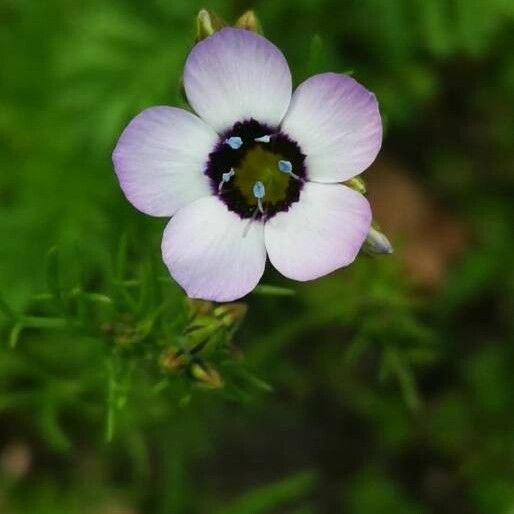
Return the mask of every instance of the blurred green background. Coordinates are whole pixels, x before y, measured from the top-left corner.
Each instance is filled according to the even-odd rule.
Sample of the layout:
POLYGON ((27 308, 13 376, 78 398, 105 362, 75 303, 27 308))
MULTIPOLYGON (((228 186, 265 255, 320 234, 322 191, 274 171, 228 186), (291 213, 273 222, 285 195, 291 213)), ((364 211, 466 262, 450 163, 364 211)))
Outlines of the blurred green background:
POLYGON ((0 0, 0 330, 0 512, 8 514, 450 514, 514 514, 514 201, 514 2, 508 0, 280 0, 269 2, 171 0, 0 0), (166 221, 138 214, 123 198, 112 170, 111 151, 122 128, 140 109, 157 104, 181 105, 179 87, 182 64, 194 38, 194 16, 201 7, 213 9, 231 23, 248 8, 256 9, 268 37, 284 50, 297 83, 320 71, 350 72, 378 96, 386 129, 382 153, 365 175, 376 219, 395 244, 393 257, 361 258, 351 267, 313 283, 295 284, 269 271, 260 290, 245 299, 249 312, 238 327, 244 308, 188 304, 160 264, 159 237, 166 221))

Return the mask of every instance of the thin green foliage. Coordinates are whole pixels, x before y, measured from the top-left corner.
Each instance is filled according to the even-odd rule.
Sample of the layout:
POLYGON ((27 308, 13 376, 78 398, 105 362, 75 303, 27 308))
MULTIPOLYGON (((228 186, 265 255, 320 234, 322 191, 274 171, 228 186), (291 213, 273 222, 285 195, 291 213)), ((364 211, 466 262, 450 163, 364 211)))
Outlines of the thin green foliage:
POLYGON ((165 220, 152 220, 131 208, 120 193, 112 168, 111 151, 123 127, 136 114, 150 105, 185 105, 179 87, 185 55, 193 43, 195 11, 206 6, 228 21, 235 20, 244 6, 223 0, 209 3, 159 0, 148 2, 92 0, 81 5, 64 0, 6 1, 0 7, 0 54, 3 72, 0 84, 0 300, 0 510, 9 514, 81 514, 122 512, 172 514, 234 513, 359 514, 453 512, 504 514, 514 509, 514 475, 512 467, 514 299, 512 220, 514 45, 511 0, 364 0, 360 1, 304 0, 253 3, 266 34, 286 53, 296 85, 315 72, 349 72, 378 96, 385 130, 380 163, 366 173, 373 209, 390 215, 388 231, 397 252, 391 258, 359 259, 350 268, 314 283, 295 284, 271 272, 242 307, 187 301, 160 261, 160 240, 165 220), (384 193, 401 176, 421 195, 412 204, 393 188, 384 193), (428 268, 436 278, 429 286, 418 279, 428 268), (373 183, 384 172, 387 184, 373 183))

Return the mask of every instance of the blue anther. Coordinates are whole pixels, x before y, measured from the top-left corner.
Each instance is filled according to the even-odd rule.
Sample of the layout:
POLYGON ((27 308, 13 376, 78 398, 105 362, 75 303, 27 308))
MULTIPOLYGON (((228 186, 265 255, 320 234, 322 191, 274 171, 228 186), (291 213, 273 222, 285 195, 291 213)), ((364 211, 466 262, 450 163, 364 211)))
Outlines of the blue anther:
POLYGON ((222 174, 222 182, 226 183, 230 181, 230 179, 235 175, 235 171, 232 167, 229 172, 226 172, 222 174))
POLYGON ((264 184, 260 181, 258 181, 254 184, 253 189, 253 196, 259 200, 265 197, 265 188, 264 184))
POLYGON ((271 138, 271 136, 269 135, 265 135, 254 139, 255 142, 268 143, 270 142, 271 138))
POLYGON ((229 171, 222 174, 222 179, 219 184, 218 187, 218 191, 221 191, 223 187, 224 184, 229 182, 231 178, 235 175, 235 171, 232 167, 229 171))
POLYGON ((278 163, 278 168, 281 172, 289 174, 291 173, 293 168, 291 162, 289 161, 283 160, 279 160, 278 163))
POLYGON ((243 144, 243 142, 241 138, 237 136, 233 136, 225 140, 225 143, 229 146, 234 150, 236 150, 240 148, 243 144))

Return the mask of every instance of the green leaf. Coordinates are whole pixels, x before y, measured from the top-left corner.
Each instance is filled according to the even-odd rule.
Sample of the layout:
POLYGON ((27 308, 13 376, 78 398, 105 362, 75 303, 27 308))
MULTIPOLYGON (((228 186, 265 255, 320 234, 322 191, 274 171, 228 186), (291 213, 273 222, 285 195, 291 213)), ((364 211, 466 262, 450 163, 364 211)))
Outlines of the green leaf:
POLYGON ((60 274, 59 270, 60 266, 59 257, 59 250, 57 246, 53 246, 47 253, 45 265, 45 271, 46 285, 56 303, 62 307, 62 302, 60 282, 60 274))
POLYGON ((9 336, 9 346, 14 349, 17 345, 20 335, 24 327, 21 323, 17 323, 11 330, 9 336))
POLYGON ((316 472, 308 470, 299 473, 280 481, 253 490, 230 503, 229 505, 217 511, 217 514, 266 514, 283 507, 290 503, 297 501, 306 496, 313 490, 317 483, 318 479, 316 472))
POLYGON ((296 294, 296 291, 292 289, 269 285, 261 284, 256 287, 253 292, 256 294, 272 296, 292 296, 296 294))
POLYGON ((384 350, 384 357, 383 355, 385 369, 389 370, 397 379, 404 397, 405 402, 411 411, 415 412, 419 410, 421 406, 421 400, 417 388, 414 376, 410 367, 397 349, 390 346, 384 350))
POLYGON ((17 318, 17 316, 7 303, 1 293, 0 296, 0 312, 2 312, 8 320, 15 321, 17 318))

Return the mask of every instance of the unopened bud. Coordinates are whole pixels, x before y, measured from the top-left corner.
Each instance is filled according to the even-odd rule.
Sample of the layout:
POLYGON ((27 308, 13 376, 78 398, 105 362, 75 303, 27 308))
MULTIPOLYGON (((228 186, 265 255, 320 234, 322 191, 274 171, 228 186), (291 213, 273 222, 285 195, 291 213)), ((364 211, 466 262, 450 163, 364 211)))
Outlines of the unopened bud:
POLYGON ((186 364, 186 358, 184 354, 180 352, 177 348, 171 347, 163 352, 160 359, 161 364, 166 370, 173 371, 178 369, 182 367, 186 364))
POLYGON ((234 303, 226 304, 218 306, 215 310, 214 314, 217 318, 221 320, 223 324, 227 327, 232 327, 236 325, 241 321, 242 321, 247 311, 247 306, 245 303, 238 302, 234 303))
POLYGON ((349 180, 344 182, 344 184, 362 194, 365 194, 367 190, 366 187, 365 183, 362 178, 357 177, 353 177, 353 178, 349 180))
POLYGON ((393 253, 393 248, 387 236, 374 227, 371 227, 361 250, 366 254, 372 256, 374 255, 391 254, 393 253))
POLYGON ((223 382, 220 375, 217 370, 207 365, 193 364, 191 367, 191 375, 205 386, 214 389, 218 389, 223 387, 223 382))
POLYGON ((195 299, 187 298, 186 301, 189 317, 190 319, 195 318, 199 316, 205 316, 212 315, 214 304, 210 301, 195 299))
POLYGON ((259 20, 253 10, 249 10, 239 17, 235 24, 235 27, 238 28, 247 30, 262 34, 262 28, 259 20))
POLYGON ((205 9, 199 10, 196 20, 196 42, 200 41, 212 35, 217 31, 227 25, 217 14, 212 11, 205 9))
POLYGON ((183 334, 186 338, 185 344, 190 348, 194 348, 199 344, 204 344, 210 338, 219 331, 222 326, 223 321, 215 313, 217 308, 214 303, 207 301, 192 299, 187 299, 188 315, 188 324, 185 328, 183 334))

